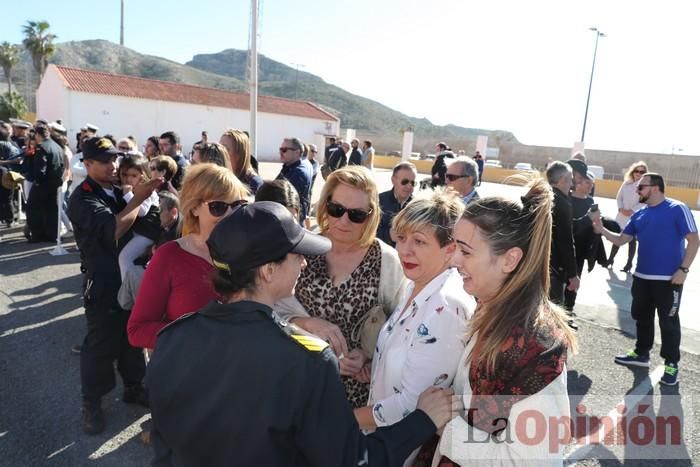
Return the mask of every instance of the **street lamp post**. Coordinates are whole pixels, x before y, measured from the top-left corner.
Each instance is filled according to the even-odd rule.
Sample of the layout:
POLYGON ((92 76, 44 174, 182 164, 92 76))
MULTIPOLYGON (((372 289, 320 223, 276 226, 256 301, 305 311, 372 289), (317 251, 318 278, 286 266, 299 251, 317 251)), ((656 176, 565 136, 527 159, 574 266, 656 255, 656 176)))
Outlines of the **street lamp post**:
POLYGON ((606 35, 594 27, 591 27, 590 30, 596 32, 596 37, 593 58, 592 67, 590 77, 588 93, 583 124, 582 134, 580 142, 584 142, 588 112, 590 100, 592 85, 593 78, 595 67, 597 51, 598 41, 600 37, 606 37, 606 35))
POLYGON ((290 64, 296 67, 295 84, 295 93, 294 95, 295 101, 298 97, 298 89, 299 73, 299 69, 300 67, 305 68, 305 65, 296 63, 292 63, 290 64))

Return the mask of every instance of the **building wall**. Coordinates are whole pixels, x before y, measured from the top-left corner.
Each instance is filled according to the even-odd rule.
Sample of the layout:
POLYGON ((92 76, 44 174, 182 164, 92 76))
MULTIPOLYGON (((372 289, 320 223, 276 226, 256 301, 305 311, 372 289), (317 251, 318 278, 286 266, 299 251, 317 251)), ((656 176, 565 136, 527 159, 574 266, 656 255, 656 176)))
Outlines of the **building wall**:
MULTIPOLYGON (((168 130, 173 130, 179 134, 184 153, 189 153, 194 142, 200 140, 201 130, 208 130, 210 141, 216 141, 226 128, 249 129, 249 114, 247 110, 205 106, 192 104, 129 98, 120 96, 101 95, 67 90, 58 74, 49 69, 37 93, 38 116, 47 120, 61 119, 68 132, 71 144, 74 144, 74 135, 88 122, 100 127, 100 134, 111 134, 117 139, 130 135, 134 136, 141 148, 149 136, 158 135, 168 130)), ((285 136, 295 136, 306 142, 315 142, 323 139, 323 135, 337 135, 340 122, 332 121, 329 129, 326 125, 327 121, 279 114, 258 113, 258 158, 263 161, 277 161, 279 144, 285 136)))

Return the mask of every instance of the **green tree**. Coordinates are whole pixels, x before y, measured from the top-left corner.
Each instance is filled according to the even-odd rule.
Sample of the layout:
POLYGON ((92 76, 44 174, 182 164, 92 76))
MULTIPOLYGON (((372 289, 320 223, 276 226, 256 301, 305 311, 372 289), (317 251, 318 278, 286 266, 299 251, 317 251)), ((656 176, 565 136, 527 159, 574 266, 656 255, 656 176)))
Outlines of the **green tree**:
POLYGON ((41 79, 48 65, 48 58, 55 53, 55 44, 52 43, 57 36, 49 32, 50 24, 46 21, 29 21, 23 27, 23 32, 25 36, 23 43, 25 47, 30 53, 34 67, 41 79))
POLYGON ((11 118, 23 118, 27 111, 27 106, 22 96, 18 93, 13 91, 0 96, 0 120, 7 121, 11 118))
POLYGON ((12 81, 11 74, 12 70, 19 62, 20 48, 6 41, 0 44, 0 66, 3 70, 8 82, 8 93, 12 93, 12 81))

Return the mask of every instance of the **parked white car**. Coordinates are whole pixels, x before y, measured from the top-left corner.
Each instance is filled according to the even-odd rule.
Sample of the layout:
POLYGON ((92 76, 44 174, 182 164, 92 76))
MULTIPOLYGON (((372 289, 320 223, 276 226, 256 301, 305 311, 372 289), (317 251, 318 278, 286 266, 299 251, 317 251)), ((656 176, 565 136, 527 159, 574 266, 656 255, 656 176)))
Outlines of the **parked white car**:
POLYGON ((487 159, 484 164, 486 166, 484 167, 489 167, 502 168, 502 164, 500 160, 494 159, 487 159))
POLYGON ((597 181, 597 179, 603 179, 604 177, 604 169, 602 166, 594 165, 588 165, 588 171, 592 173, 597 181))
POLYGON ((532 163, 520 162, 515 164, 514 169, 516 170, 531 171, 533 170, 532 163))

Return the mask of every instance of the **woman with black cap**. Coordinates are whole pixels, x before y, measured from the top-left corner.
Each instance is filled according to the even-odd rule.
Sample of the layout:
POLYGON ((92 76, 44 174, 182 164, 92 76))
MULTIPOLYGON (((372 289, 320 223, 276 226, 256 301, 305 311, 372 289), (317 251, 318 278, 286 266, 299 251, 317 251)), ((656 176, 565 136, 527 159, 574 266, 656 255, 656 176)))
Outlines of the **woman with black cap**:
POLYGON ((460 402, 453 403, 450 390, 429 389, 420 398, 417 410, 397 424, 366 437, 361 434, 339 378, 337 362, 327 343, 279 319, 271 309, 276 300, 291 295, 307 256, 323 255, 332 247, 329 240, 302 229, 286 208, 275 202, 258 202, 241 206, 217 225, 207 242, 216 270, 212 283, 224 301, 210 303, 198 312, 183 317, 162 330, 158 338, 158 348, 148 367, 148 383, 153 421, 152 440, 156 456, 153 465, 241 465, 290 466, 396 465, 447 421, 460 402))

